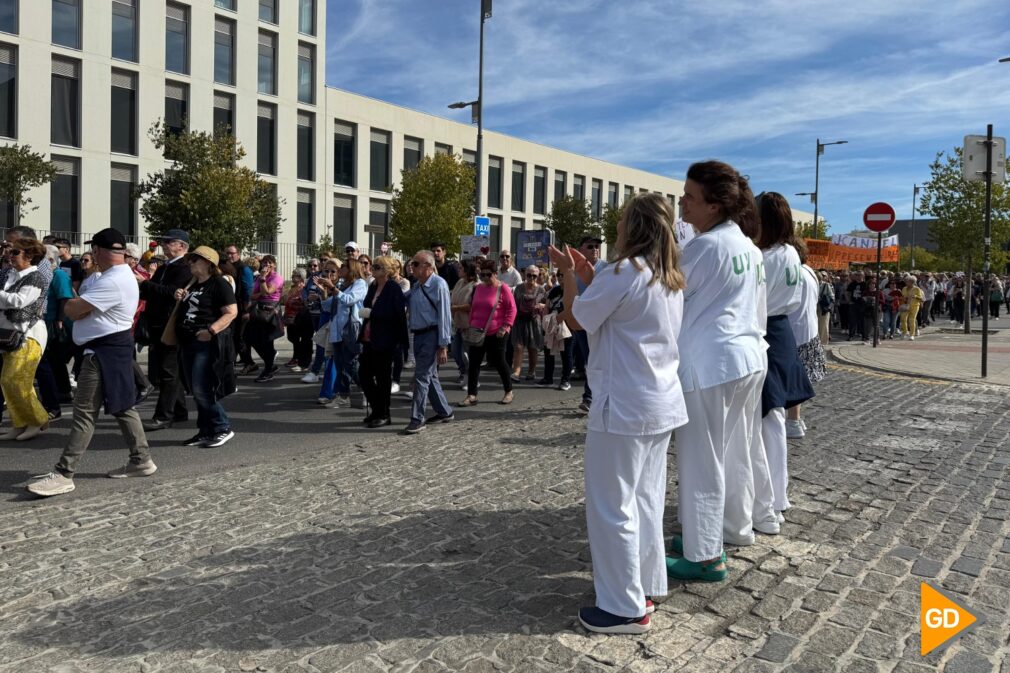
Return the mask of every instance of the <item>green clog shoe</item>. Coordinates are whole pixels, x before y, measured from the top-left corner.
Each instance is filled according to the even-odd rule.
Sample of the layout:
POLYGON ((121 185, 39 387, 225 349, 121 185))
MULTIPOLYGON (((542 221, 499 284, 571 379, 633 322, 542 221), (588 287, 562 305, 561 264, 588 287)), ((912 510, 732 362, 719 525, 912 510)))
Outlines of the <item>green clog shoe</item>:
POLYGON ((718 561, 710 562, 693 562, 683 558, 666 558, 667 573, 669 578, 677 580, 697 580, 709 582, 724 581, 729 573, 726 567, 725 552, 718 561), (723 569, 716 569, 721 564, 723 569))

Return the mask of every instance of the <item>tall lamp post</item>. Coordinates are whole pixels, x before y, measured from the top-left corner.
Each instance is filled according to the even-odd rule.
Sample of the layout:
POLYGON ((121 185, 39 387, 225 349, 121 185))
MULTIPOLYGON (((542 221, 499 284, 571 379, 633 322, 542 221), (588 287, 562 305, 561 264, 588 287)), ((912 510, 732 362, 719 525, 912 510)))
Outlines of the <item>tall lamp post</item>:
POLYGON ((819 197, 819 161, 820 157, 823 153, 826 146, 834 145, 847 144, 848 141, 843 140, 824 143, 821 143, 818 137, 816 145, 815 174, 815 189, 812 198, 815 206, 814 215, 815 228, 818 221, 819 197))
POLYGON ((911 239, 910 262, 910 271, 914 271, 916 267, 914 254, 915 244, 915 227, 916 205, 916 198, 921 188, 917 185, 913 185, 913 192, 912 216, 911 225, 911 239))
POLYGON ((492 0, 480 0, 480 26, 478 100, 467 102, 456 102, 447 106, 451 109, 459 109, 471 106, 472 112, 472 123, 476 123, 478 127, 475 168, 476 175, 475 194, 475 214, 480 215, 482 211, 483 154, 483 135, 482 114, 483 92, 484 50, 484 22, 492 16, 492 0))

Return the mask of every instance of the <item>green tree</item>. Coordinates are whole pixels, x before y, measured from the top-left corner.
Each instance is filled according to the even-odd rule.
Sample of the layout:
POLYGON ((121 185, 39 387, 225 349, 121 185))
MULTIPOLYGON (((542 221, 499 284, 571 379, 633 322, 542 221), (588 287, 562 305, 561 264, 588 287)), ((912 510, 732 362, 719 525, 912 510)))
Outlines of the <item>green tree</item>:
MULTIPOLYGON (((983 182, 966 182, 961 175, 962 148, 956 148, 951 152, 938 152, 934 161, 930 166, 931 178, 924 186, 918 211, 938 219, 929 229, 929 237, 938 247, 938 255, 951 261, 970 259, 973 269, 982 269, 985 204, 985 186, 983 182)), ((1010 191, 1003 185, 992 185, 992 269, 1003 269, 1010 256, 1003 248, 1010 239, 1010 191)), ((961 261, 956 268, 962 268, 965 262, 961 261)), ((918 265, 919 257, 917 250, 916 259, 918 265)))
POLYGON ((423 158, 414 169, 402 171, 401 185, 393 191, 390 221, 390 241, 394 249, 406 255, 412 255, 419 250, 427 249, 433 240, 446 243, 448 253, 460 254, 460 236, 473 234, 474 170, 457 156, 437 154, 423 158))
POLYGON ((604 207, 603 217, 600 222, 602 226, 603 238, 610 249, 616 244, 618 233, 618 224, 623 216, 625 208, 624 204, 617 208, 613 207, 608 203, 604 207))
POLYGON ((56 166, 50 161, 46 160, 43 154, 31 151, 31 145, 7 145, 0 148, 0 200, 14 206, 15 220, 19 225, 24 216, 29 212, 36 210, 39 206, 32 206, 32 200, 27 193, 50 182, 56 174, 56 166))
POLYGON ((815 224, 813 221, 804 223, 794 222, 797 237, 822 240, 830 240, 830 236, 828 233, 829 226, 826 220, 822 218, 818 218, 819 221, 815 224))
POLYGON ((156 236, 172 228, 179 228, 188 232, 194 245, 205 245, 216 249, 235 244, 240 250, 253 248, 261 241, 276 237, 281 221, 281 204, 272 185, 261 179, 254 170, 238 165, 246 153, 232 135, 190 131, 174 135, 159 121, 152 126, 149 133, 151 140, 172 162, 171 167, 149 175, 137 188, 137 193, 143 200, 141 211, 151 235, 156 236))
POLYGON ((583 237, 590 235, 603 238, 601 226, 593 220, 589 202, 577 199, 573 196, 567 195, 553 202, 551 211, 545 219, 545 226, 554 232, 555 245, 568 244, 575 247, 583 237))
POLYGON ((318 242, 311 244, 305 247, 304 255, 309 258, 318 258, 324 253, 333 256, 335 250, 332 236, 327 232, 320 236, 318 242))

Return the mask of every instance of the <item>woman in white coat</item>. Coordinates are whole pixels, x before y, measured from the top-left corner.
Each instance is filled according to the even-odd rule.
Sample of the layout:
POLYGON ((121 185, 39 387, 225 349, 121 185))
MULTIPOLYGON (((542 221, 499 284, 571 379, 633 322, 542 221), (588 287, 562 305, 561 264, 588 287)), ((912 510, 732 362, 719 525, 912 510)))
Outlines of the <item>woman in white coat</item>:
MULTIPOLYGON (((761 254, 750 238, 756 223, 753 195, 746 179, 725 162, 709 161, 690 166, 681 202, 682 218, 699 232, 684 247, 682 264, 686 278, 684 321, 679 342, 682 357, 679 371, 690 422, 677 431, 678 503, 682 534, 673 538, 671 548, 682 557, 666 559, 669 577, 680 580, 720 581, 727 575, 723 543, 752 544, 756 473, 764 476, 762 490, 769 491, 766 463, 753 466, 751 453, 765 368, 764 321, 764 295, 761 254)), ((764 516, 774 517, 768 501, 764 516)))
POLYGON ((617 260, 594 273, 592 265, 577 250, 551 248, 551 257, 564 283, 565 309, 561 315, 572 329, 585 330, 590 344, 587 374, 595 397, 588 417, 585 456, 586 513, 597 605, 579 610, 579 621, 589 630, 602 633, 643 633, 650 628, 651 597, 667 594, 662 525, 666 491, 666 459, 672 430, 688 421, 679 379, 678 337, 683 310, 684 279, 678 267, 678 252, 674 237, 674 214, 670 203, 658 194, 639 194, 628 201, 618 227, 617 260), (589 286, 579 297, 576 275, 589 286))

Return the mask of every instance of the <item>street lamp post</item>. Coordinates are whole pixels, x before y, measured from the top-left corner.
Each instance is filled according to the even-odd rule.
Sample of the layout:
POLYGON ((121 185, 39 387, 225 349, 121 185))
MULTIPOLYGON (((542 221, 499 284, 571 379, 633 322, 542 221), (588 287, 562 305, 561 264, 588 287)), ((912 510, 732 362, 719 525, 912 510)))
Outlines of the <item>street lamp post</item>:
POLYGON ((818 137, 816 145, 815 174, 815 188, 812 197, 815 207, 814 218, 815 229, 818 222, 819 198, 819 159, 826 146, 834 145, 847 144, 845 140, 822 143, 818 137))
POLYGON ((914 271, 916 267, 914 254, 915 244, 915 227, 916 205, 916 199, 921 187, 914 184, 913 189, 912 220, 911 221, 911 238, 910 261, 910 271, 914 271))

